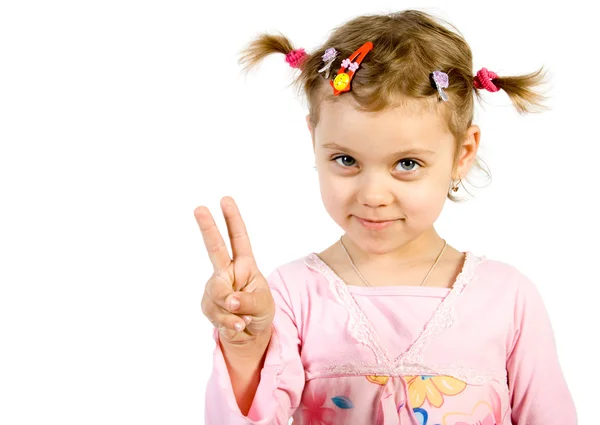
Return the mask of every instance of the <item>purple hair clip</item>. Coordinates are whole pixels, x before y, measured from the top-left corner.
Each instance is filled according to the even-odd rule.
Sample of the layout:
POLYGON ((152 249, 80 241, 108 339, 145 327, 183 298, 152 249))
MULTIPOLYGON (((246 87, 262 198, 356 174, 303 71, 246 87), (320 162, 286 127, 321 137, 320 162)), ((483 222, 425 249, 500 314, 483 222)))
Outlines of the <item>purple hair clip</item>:
POLYGON ((318 71, 320 73, 326 71, 326 73, 325 78, 329 78, 330 70, 330 69, 332 65, 339 53, 335 48, 327 48, 322 58, 325 63, 326 61, 326 65, 318 71))
POLYGON ((447 74, 441 71, 434 71, 432 74, 432 78, 436 88, 440 96, 443 101, 448 101, 448 97, 443 89, 448 88, 449 84, 449 78, 447 74))

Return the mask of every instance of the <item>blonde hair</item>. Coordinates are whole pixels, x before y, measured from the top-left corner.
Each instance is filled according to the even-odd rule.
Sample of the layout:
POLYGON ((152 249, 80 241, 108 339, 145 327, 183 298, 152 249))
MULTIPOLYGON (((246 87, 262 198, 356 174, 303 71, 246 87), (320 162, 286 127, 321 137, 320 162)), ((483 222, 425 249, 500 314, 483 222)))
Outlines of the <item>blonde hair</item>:
MULTIPOLYGON (((474 85, 472 50, 457 29, 445 21, 418 10, 406 10, 385 15, 369 15, 357 17, 336 28, 324 44, 306 55, 299 68, 301 72, 293 82, 307 98, 311 124, 315 128, 318 123, 321 101, 337 101, 329 82, 335 78, 335 70, 340 68, 342 60, 348 57, 367 41, 371 41, 375 47, 368 54, 353 77, 351 91, 340 96, 352 96, 357 109, 367 112, 378 112, 394 106, 405 105, 414 100, 420 100, 429 107, 439 104, 437 90, 430 80, 431 73, 436 70, 444 71, 449 77, 449 87, 445 89, 449 99, 443 109, 449 131, 453 134, 455 142, 454 170, 467 129, 471 126, 474 112, 474 98, 481 102, 481 95, 474 85), (326 49, 332 47, 340 53, 331 66, 332 74, 329 79, 317 71, 324 65, 322 57, 326 49)), ((527 75, 494 77, 493 84, 507 93, 516 110, 522 114, 548 109, 542 104, 546 97, 533 89, 545 82, 546 73, 543 67, 527 75)), ((247 72, 272 53, 288 54, 296 50, 290 41, 282 34, 273 35, 264 33, 256 37, 241 53, 240 64, 244 65, 243 71, 247 72)), ((492 177, 479 157, 474 161, 474 166, 492 177)), ((454 201, 460 200, 449 191, 448 198, 454 201)))

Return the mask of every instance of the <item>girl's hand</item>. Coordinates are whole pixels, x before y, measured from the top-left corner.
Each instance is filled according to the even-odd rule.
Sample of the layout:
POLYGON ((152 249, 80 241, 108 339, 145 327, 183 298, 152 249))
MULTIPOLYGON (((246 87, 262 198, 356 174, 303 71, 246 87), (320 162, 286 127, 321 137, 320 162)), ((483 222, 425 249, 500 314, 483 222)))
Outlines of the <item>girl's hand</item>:
POLYGON ((270 335, 275 309, 275 304, 266 279, 258 269, 252 251, 246 228, 236 204, 231 197, 223 197, 220 205, 226 221, 234 259, 231 259, 226 246, 210 212, 206 207, 201 206, 195 209, 194 214, 200 228, 207 251, 215 271, 207 281, 201 305, 203 313, 220 332, 220 341, 240 346, 262 335, 270 335))

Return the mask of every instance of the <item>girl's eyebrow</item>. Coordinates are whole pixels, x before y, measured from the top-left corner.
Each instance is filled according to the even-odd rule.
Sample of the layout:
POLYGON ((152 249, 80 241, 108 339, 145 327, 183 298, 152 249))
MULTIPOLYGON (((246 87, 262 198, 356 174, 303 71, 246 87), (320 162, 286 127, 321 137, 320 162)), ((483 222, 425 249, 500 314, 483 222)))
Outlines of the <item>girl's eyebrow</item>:
MULTIPOLYGON (((418 148, 410 148, 405 150, 404 150, 391 154, 393 157, 400 156, 412 154, 429 154, 434 156, 435 152, 430 150, 418 148)), ((357 155, 357 153, 346 147, 339 145, 335 143, 327 143, 320 146, 326 149, 343 150, 348 152, 353 155, 357 155)))

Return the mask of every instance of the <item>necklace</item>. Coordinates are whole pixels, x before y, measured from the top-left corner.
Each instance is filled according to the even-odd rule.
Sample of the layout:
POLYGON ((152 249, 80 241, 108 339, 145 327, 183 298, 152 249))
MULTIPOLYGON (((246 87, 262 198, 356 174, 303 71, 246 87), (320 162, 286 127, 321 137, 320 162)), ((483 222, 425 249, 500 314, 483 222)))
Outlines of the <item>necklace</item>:
MULTIPOLYGON (((372 287, 364 278, 361 274, 356 267, 345 246, 342 240, 343 234, 339 240, 345 253, 349 260, 352 266, 358 275, 365 284, 367 286, 372 287)), ((446 239, 444 241, 444 245, 437 258, 422 282, 419 286, 424 286, 426 281, 433 270, 438 263, 444 252, 447 245, 446 239)))

